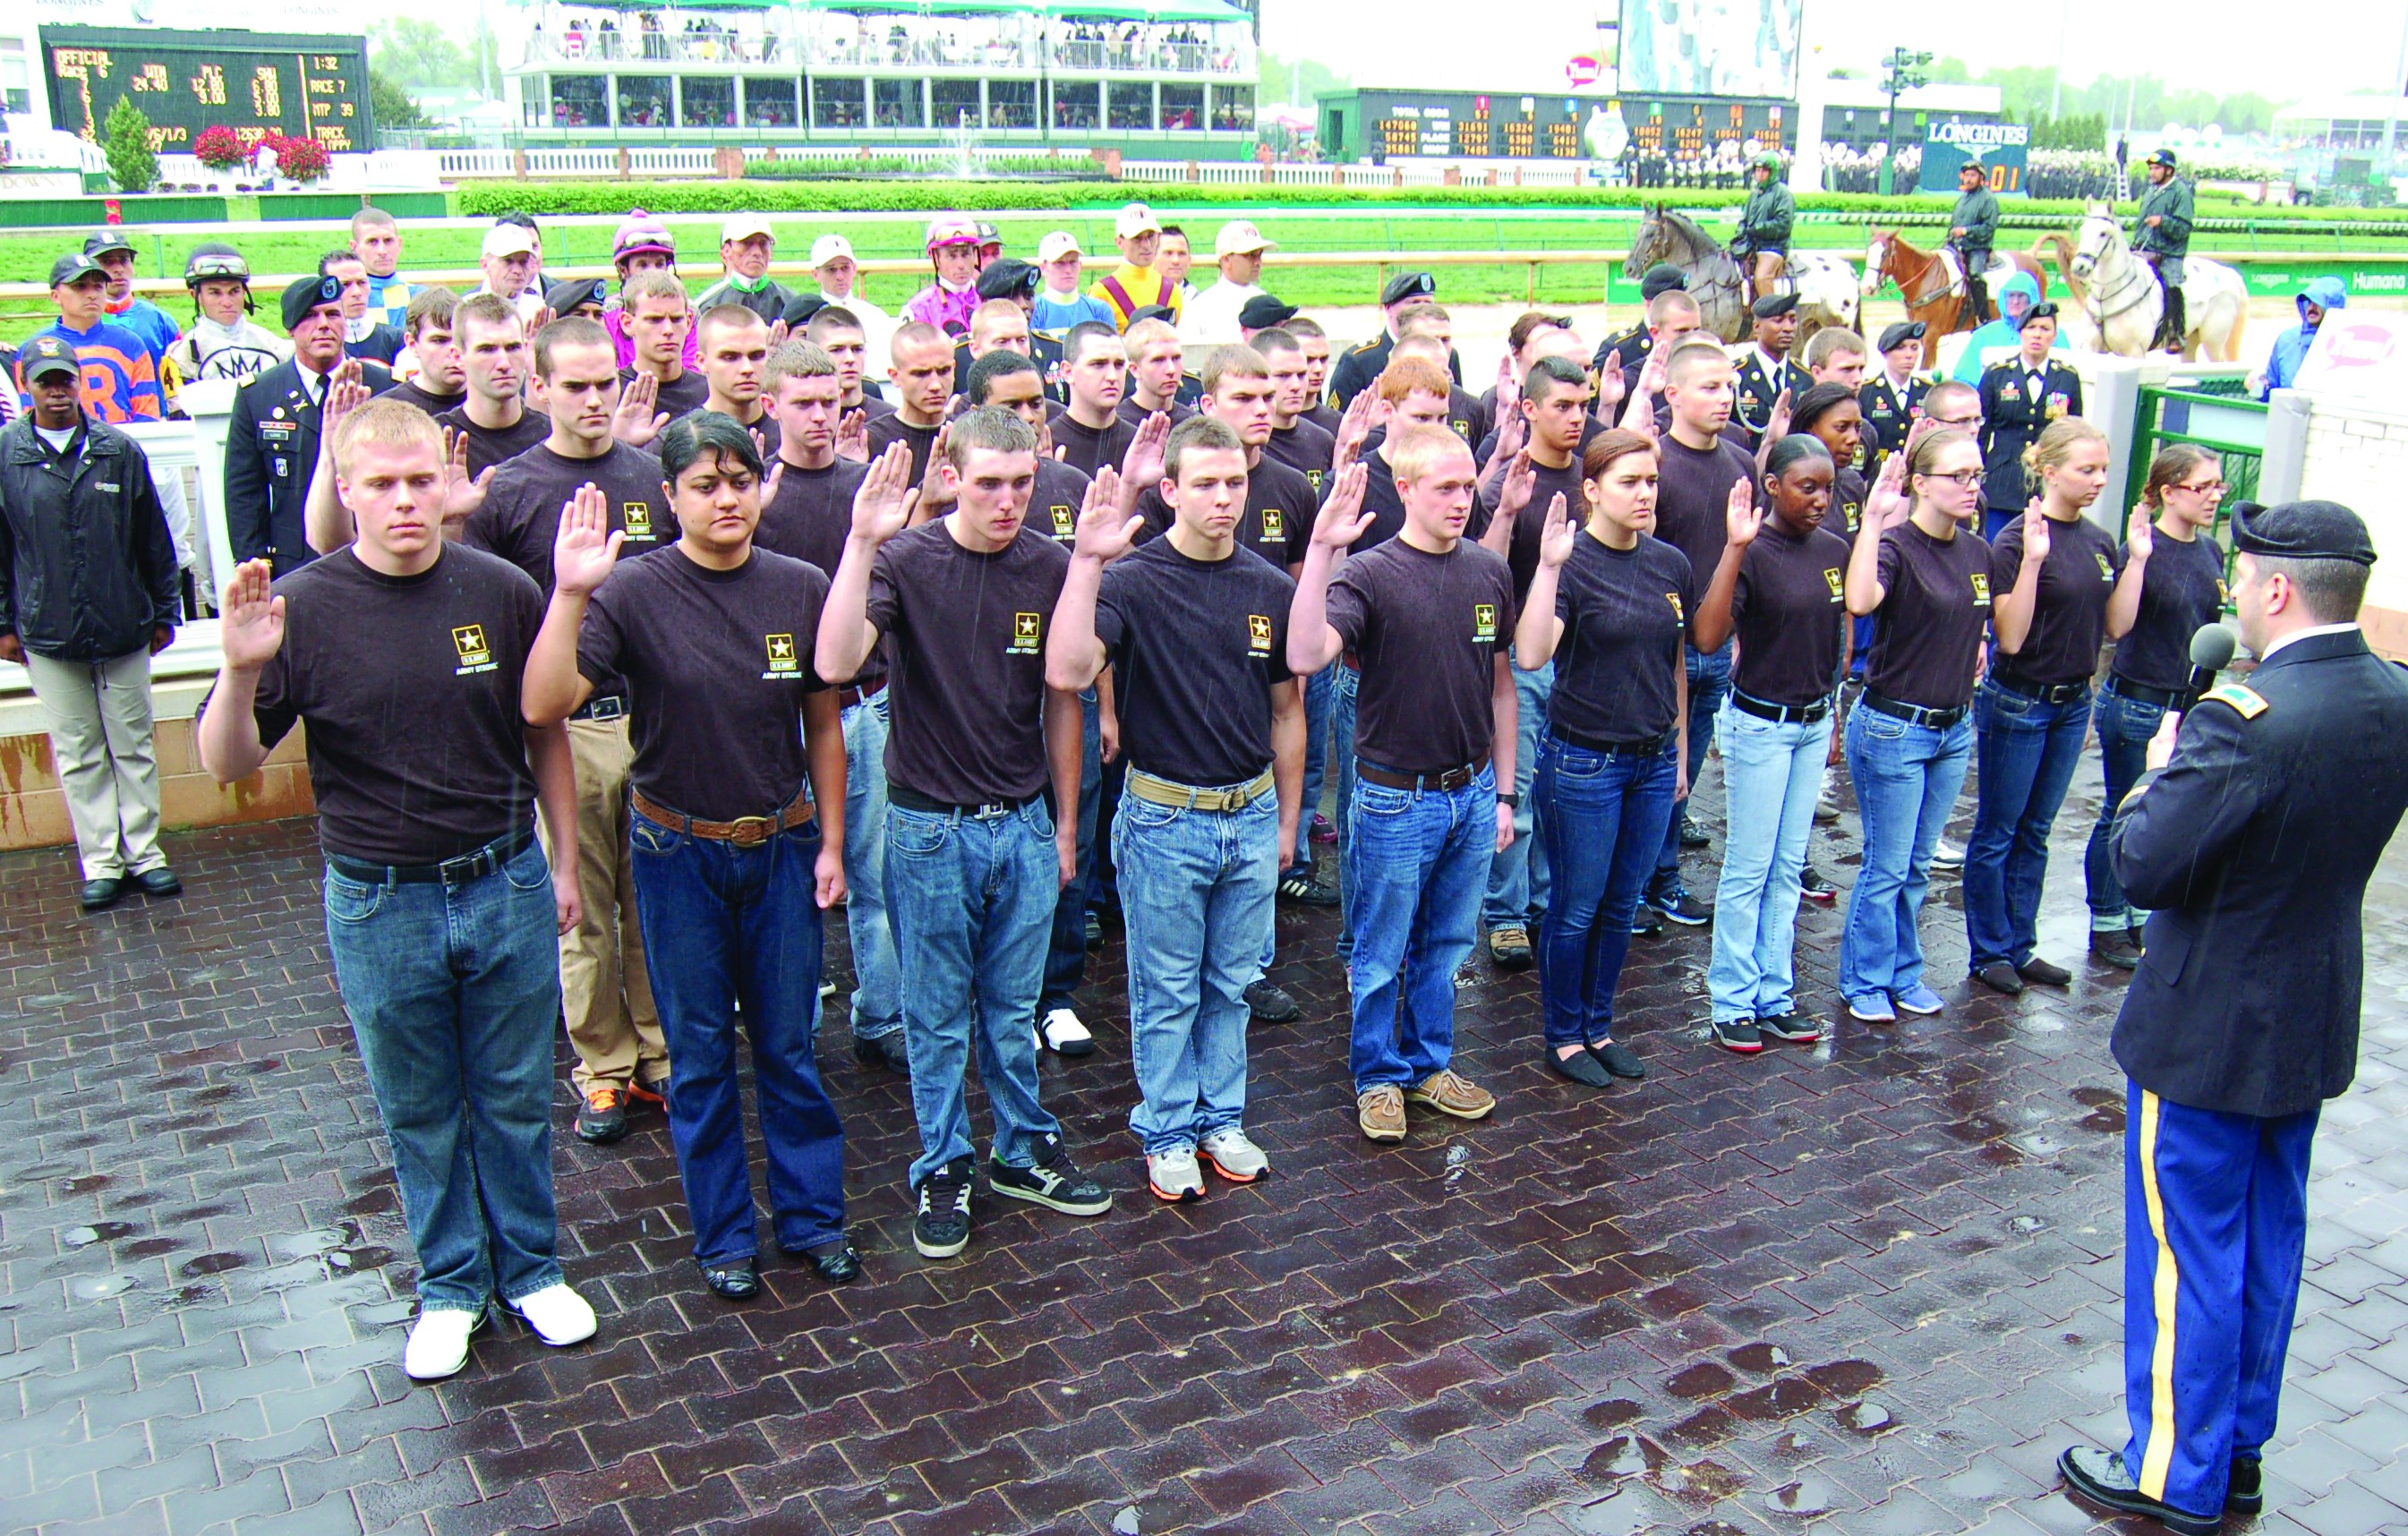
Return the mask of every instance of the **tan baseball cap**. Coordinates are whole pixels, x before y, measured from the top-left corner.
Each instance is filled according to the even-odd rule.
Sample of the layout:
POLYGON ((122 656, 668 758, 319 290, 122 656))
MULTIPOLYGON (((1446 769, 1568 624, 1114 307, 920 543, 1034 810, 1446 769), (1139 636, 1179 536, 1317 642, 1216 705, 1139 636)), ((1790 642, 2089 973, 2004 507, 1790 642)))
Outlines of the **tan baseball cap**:
POLYGON ((1066 231, 1054 231, 1045 235, 1039 243, 1037 259, 1039 265, 1048 265, 1066 256, 1083 254, 1082 249, 1074 236, 1066 231))
POLYGON ((1162 227, 1148 205, 1141 202, 1134 202, 1125 206, 1118 214, 1115 224, 1115 236, 1120 238, 1133 238, 1148 233, 1159 233, 1162 227))
POLYGON ((756 213, 738 213, 724 222, 721 238, 723 244, 732 241, 739 241, 757 237, 768 238, 774 243, 775 236, 768 220, 763 215, 756 213))
POLYGON ((1251 221, 1239 220, 1223 224, 1215 236, 1214 253, 1216 259, 1232 254, 1263 252, 1278 249, 1276 244, 1264 237, 1251 221))

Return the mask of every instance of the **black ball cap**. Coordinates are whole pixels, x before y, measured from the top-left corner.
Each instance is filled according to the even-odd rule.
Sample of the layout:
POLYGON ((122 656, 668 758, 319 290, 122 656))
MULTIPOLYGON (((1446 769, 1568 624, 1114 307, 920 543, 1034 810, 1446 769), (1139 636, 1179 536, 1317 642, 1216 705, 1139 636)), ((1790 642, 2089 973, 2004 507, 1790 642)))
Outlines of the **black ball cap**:
POLYGON ((1259 294, 1246 300, 1238 314, 1238 323, 1247 330, 1259 330, 1282 325, 1299 312, 1297 307, 1287 304, 1268 294, 1259 294))
POLYGON ((1642 277, 1640 285, 1642 301, 1650 301, 1667 291, 1685 291, 1688 285, 1687 274, 1680 268, 1668 264, 1659 263, 1650 267, 1642 277))
POLYGON ((570 316, 579 307, 589 304, 600 305, 606 300, 608 292, 606 280, 595 278, 565 280, 552 284, 544 292, 544 305, 556 317, 570 316))
POLYGON ((790 334, 796 333, 823 309, 829 307, 829 303, 820 293, 796 294, 789 299, 781 311, 781 318, 790 334))
POLYGON ((105 253, 122 251, 130 254, 135 253, 136 248, 128 237, 118 229, 107 229, 89 236, 84 243, 83 253, 95 259, 105 253))
POLYGON ((1433 296, 1437 286, 1435 278, 1428 272, 1414 271, 1402 273, 1389 280, 1382 291, 1381 301, 1383 307, 1392 307, 1414 298, 1433 296))
POLYGON ((1034 292, 1041 280, 1040 270, 1034 265, 1017 258, 1004 257, 993 261, 978 277, 975 289, 982 299, 1016 298, 1034 292))
POLYGON ((304 277, 294 280, 283 291, 280 301, 280 315, 288 333, 300 325, 315 309, 340 303, 341 283, 331 275, 304 277))
POLYGON ((55 288, 64 285, 71 285, 90 276, 106 282, 108 274, 92 256, 78 252, 61 256, 53 263, 50 276, 50 286, 55 288))
POLYGON ((25 381, 30 384, 52 374, 62 374, 70 378, 79 377, 79 365, 75 352, 55 336, 37 336, 24 346, 21 353, 21 369, 25 381))
POLYGON ((2345 560, 2371 567, 2377 557, 2364 521, 2349 508, 2329 500, 2302 500, 2264 508, 2243 503, 2229 521, 2235 552, 2277 558, 2345 560))
POLYGON ((1927 327, 1923 322, 1904 322, 1890 324, 1881 333, 1878 343, 1878 350, 1884 352, 1892 351, 1911 341, 1919 341, 1927 335, 1927 327))
POLYGON ((1775 318, 1792 313, 1798 302, 1796 294, 1768 294, 1756 300, 1751 310, 1754 317, 1760 320, 1775 318))

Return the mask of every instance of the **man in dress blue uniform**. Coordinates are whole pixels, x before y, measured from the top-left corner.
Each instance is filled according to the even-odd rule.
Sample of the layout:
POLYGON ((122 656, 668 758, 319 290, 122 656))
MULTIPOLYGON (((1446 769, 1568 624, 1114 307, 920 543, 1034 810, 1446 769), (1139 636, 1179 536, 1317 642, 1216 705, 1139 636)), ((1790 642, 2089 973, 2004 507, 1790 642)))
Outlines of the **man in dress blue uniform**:
MULTIPOLYGON (((322 409, 335 369, 344 362, 340 282, 331 276, 295 278, 280 297, 280 314, 294 349, 290 357, 244 380, 234 397, 224 452, 224 505, 233 552, 238 562, 267 557, 280 578, 317 556, 306 538, 306 500, 318 453, 322 409)), ((374 363, 361 364, 362 378, 373 395, 393 388, 391 371, 374 363)))
POLYGON ((2120 807, 2113 840, 2117 871, 2134 904, 2151 910, 2143 958, 2113 1035, 2114 1055, 2129 1078, 2127 1142, 2126 1374, 2130 1441, 2120 1453, 2073 1446, 2058 1461, 2068 1486, 2090 1500, 2193 1536, 2216 1532, 2226 1510, 2255 1514, 2262 1505, 2259 1454, 2272 1434, 2303 1258, 2308 1157, 2322 1101, 2347 1089, 2356 1069, 2362 964, 2361 909, 2368 880, 2408 805, 2408 767, 2396 747, 2408 726, 2408 677, 2371 653, 2356 620, 2374 551, 2360 518, 2334 502, 2310 501, 2239 511, 2230 527, 2239 563, 2233 595, 2242 639, 2260 662, 2247 682, 2216 688, 2150 744, 2148 772, 2120 807))
POLYGON ((1763 436, 1784 395, 1792 401, 1814 382, 1805 368, 1789 357, 1799 328, 1796 294, 1778 294, 1756 299, 1752 306, 1753 342, 1735 362, 1736 371, 1733 420, 1748 430, 1750 446, 1763 436))

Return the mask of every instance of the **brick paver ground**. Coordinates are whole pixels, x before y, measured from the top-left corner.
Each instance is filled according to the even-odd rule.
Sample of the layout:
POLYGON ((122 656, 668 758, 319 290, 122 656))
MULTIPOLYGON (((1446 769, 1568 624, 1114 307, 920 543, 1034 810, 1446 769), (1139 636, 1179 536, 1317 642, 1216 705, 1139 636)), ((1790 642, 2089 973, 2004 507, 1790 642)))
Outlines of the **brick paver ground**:
MULTIPOLYGON (((2053 1489, 2052 1458, 2069 1439, 2119 1440, 2122 1084, 2103 1048, 2122 979, 2081 966, 2071 992, 1968 998, 1956 887, 1942 881, 1925 927, 1952 1006, 1939 1019, 1735 1060, 1701 1043, 1704 934, 1640 941, 1623 998, 1649 1080, 1593 1096, 1539 1069, 1533 983, 1483 974, 1464 990, 1458 1063, 1501 1094, 1501 1112, 1477 1127, 1418 1118, 1405 1148, 1375 1150, 1355 1136, 1344 1078, 1343 986, 1323 914, 1282 914, 1302 1024, 1254 1031, 1252 1127, 1277 1161, 1272 1181, 1173 1210, 1146 1197, 1125 1116, 1133 1098, 1115 943, 1088 996, 1099 1053, 1043 1072, 1078 1147, 1121 1193, 1111 1217, 1088 1223, 982 1200, 968 1259, 930 1265, 911 1254, 902 1172, 915 1144, 905 1085, 858 1068, 838 1038, 821 1055, 851 1132, 848 1189, 867 1277, 836 1292, 772 1256, 761 1300, 738 1309, 709 1296, 690 1263, 675 1169, 656 1115, 615 1151, 575 1142, 564 1070, 555 1144, 566 1269, 603 1314, 596 1342, 553 1353, 510 1324, 483 1337, 464 1377, 413 1388, 398 1369, 414 1273, 372 1105, 327 970, 308 825, 290 824, 171 839, 189 896, 82 919, 61 854, 0 858, 0 1528, 52 1533, 665 1532, 2081 1532, 2094 1524, 2053 1489)), ((2370 897, 2366 1041, 2358 1088, 2328 1110, 2315 1152, 2310 1264, 2261 1530, 2339 1536, 2408 1529, 2408 884, 2394 855, 2370 897)), ((2058 833, 2042 952, 2075 961, 2082 937, 2078 846, 2099 792, 2089 765, 2058 833)), ((1839 916, 1810 906, 1801 921, 1805 997, 1828 1011, 1839 916)), ((1817 832, 1816 861, 1844 885, 1855 863, 1845 838, 1817 832)))

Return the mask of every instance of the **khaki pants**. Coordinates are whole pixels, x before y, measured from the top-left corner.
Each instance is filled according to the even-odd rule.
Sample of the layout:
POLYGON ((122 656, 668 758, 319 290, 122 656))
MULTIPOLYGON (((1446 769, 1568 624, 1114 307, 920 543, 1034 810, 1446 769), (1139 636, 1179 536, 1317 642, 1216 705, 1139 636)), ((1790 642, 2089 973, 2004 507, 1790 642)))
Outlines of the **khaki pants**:
POLYGON ((116 878, 165 865, 159 844, 160 794, 154 751, 150 653, 139 649, 126 655, 96 663, 59 660, 27 653, 26 663, 36 695, 45 711, 53 756, 77 839, 85 880, 116 878))
POLYGON ((572 720, 567 726, 577 782, 578 875, 583 915, 579 926, 559 940, 564 1018, 578 1058, 571 1079, 580 1092, 599 1084, 663 1084, 670 1074, 667 1052, 648 981, 637 919, 629 833, 628 782, 633 755, 627 720, 572 720))

